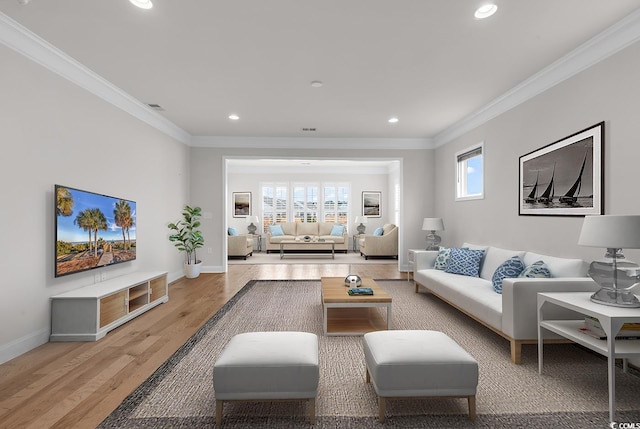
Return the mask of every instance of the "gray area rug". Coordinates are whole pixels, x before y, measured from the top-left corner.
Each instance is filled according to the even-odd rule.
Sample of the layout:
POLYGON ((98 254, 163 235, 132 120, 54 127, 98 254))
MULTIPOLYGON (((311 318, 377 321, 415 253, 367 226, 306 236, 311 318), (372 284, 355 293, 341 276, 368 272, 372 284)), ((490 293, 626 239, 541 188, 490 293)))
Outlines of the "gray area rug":
MULTIPOLYGON (((372 386, 366 383, 361 337, 323 337, 322 332, 322 316, 319 281, 251 281, 239 292, 180 349, 101 423, 100 428, 209 428, 215 426, 215 396, 212 385, 212 366, 230 337, 242 332, 295 330, 315 333, 319 336, 321 376, 316 407, 316 428, 487 428, 516 427, 539 428, 562 427, 609 428, 606 360, 574 344, 545 345, 545 367, 543 375, 537 374, 537 346, 524 346, 521 366, 510 363, 509 342, 428 293, 414 294, 412 282, 400 280, 377 280, 393 298, 393 329, 426 329, 444 331, 478 360, 480 375, 477 397, 477 421, 468 420, 466 399, 431 399, 390 401, 387 410, 387 420, 383 425, 377 421, 377 399, 372 386)), ((306 403, 298 402, 225 403, 223 426, 229 428, 297 428, 312 427, 307 417, 306 403)), ((617 369, 617 422, 640 422, 640 378, 635 370, 625 374, 617 369)))

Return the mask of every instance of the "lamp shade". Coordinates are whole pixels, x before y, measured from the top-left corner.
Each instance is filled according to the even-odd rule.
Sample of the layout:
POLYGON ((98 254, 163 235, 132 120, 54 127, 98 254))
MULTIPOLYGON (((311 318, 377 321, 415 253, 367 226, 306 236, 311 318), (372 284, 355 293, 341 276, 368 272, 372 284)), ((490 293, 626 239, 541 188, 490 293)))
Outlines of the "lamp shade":
POLYGON ((355 221, 356 224, 367 224, 367 217, 365 216, 356 216, 355 221))
POLYGON ((258 216, 247 216, 246 218, 246 222, 247 224, 251 224, 258 225, 260 221, 258 216))
POLYGON ((444 226, 442 218, 424 218, 422 228, 422 230, 433 231, 445 230, 444 226))
POLYGON ((598 216, 586 216, 584 220, 578 243, 580 245, 594 247, 624 249, 636 249, 640 248, 640 215, 602 215, 598 216))

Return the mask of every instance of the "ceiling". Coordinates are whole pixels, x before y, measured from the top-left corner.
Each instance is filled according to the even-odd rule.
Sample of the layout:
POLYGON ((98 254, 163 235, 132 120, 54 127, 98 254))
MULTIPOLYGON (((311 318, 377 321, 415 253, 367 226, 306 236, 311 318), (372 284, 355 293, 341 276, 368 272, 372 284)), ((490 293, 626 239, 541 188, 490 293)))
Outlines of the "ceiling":
POLYGON ((35 0, 25 1, 0 0, 0 11, 142 103, 158 104, 165 110, 158 113, 192 136, 392 138, 429 139, 441 134, 639 8, 640 0, 496 0, 498 12, 486 20, 475 20, 472 14, 481 1, 423 0, 328 0, 317 2, 298 0, 155 0, 152 10, 137 9, 126 0, 35 0), (310 86, 315 79, 324 82, 320 89, 310 86), (398 117, 399 123, 388 124, 389 117, 398 117), (227 117, 235 113, 241 118, 234 122, 227 117))

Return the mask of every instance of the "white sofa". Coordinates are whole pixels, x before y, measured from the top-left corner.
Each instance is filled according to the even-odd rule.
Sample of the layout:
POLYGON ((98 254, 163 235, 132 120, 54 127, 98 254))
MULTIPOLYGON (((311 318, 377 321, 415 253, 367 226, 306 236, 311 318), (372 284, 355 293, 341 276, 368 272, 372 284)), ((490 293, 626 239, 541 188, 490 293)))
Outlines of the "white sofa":
MULTIPOLYGON (((598 289, 597 284, 587 276, 588 265, 583 260, 561 258, 538 254, 532 252, 508 250, 490 246, 482 246, 466 243, 461 246, 473 249, 486 249, 480 267, 480 277, 474 277, 449 273, 434 267, 438 251, 417 251, 415 255, 415 266, 414 277, 416 294, 421 286, 511 342, 511 361, 520 364, 522 344, 537 344, 537 292, 586 291, 594 291, 598 289), (495 291, 491 280, 496 269, 506 260, 516 255, 521 257, 526 267, 542 259, 551 273, 552 278, 505 278, 502 283, 502 295, 495 291)), ((559 310, 552 316, 561 319, 575 318, 575 313, 564 310, 559 310)), ((550 342, 559 341, 552 338, 550 342)))
POLYGON ((341 236, 330 235, 334 225, 340 225, 333 222, 286 222, 277 224, 281 226, 285 235, 275 236, 272 235, 270 229, 267 229, 265 243, 267 253, 276 252, 280 252, 280 242, 286 240, 291 240, 300 239, 300 244, 291 245, 287 245, 286 250, 304 250, 309 248, 302 239, 305 236, 334 241, 335 252, 347 253, 349 242, 347 228, 343 228, 343 232, 341 236))

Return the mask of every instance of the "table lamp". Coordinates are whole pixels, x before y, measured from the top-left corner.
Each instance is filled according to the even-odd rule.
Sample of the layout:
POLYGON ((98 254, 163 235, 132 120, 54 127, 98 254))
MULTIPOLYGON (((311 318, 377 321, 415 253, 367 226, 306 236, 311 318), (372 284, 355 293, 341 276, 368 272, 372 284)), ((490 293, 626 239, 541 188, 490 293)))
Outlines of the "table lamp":
POLYGON ((583 246, 598 247, 603 247, 607 249, 604 259, 594 261, 590 264, 589 275, 601 288, 591 296, 591 301, 602 304, 611 306, 633 308, 640 307, 640 301, 630 290, 640 282, 640 266, 634 262, 626 261, 622 252, 622 248, 640 249, 640 215, 601 215, 599 216, 586 216, 583 224, 578 243, 583 246))
POLYGON ((355 221, 355 223, 360 225, 356 228, 357 230, 359 235, 361 235, 365 233, 366 226, 365 225, 367 222, 367 217, 365 216, 356 216, 355 221))
POLYGON ((247 226, 249 234, 254 235, 256 234, 257 229, 257 225, 258 225, 260 221, 258 216, 247 216, 246 219, 246 223, 250 225, 247 226))
POLYGON ((439 245, 441 241, 441 237, 435 234, 435 231, 444 230, 444 226, 442 218, 424 218, 422 228, 422 230, 429 231, 426 237, 427 245, 426 250, 439 250, 439 245))

